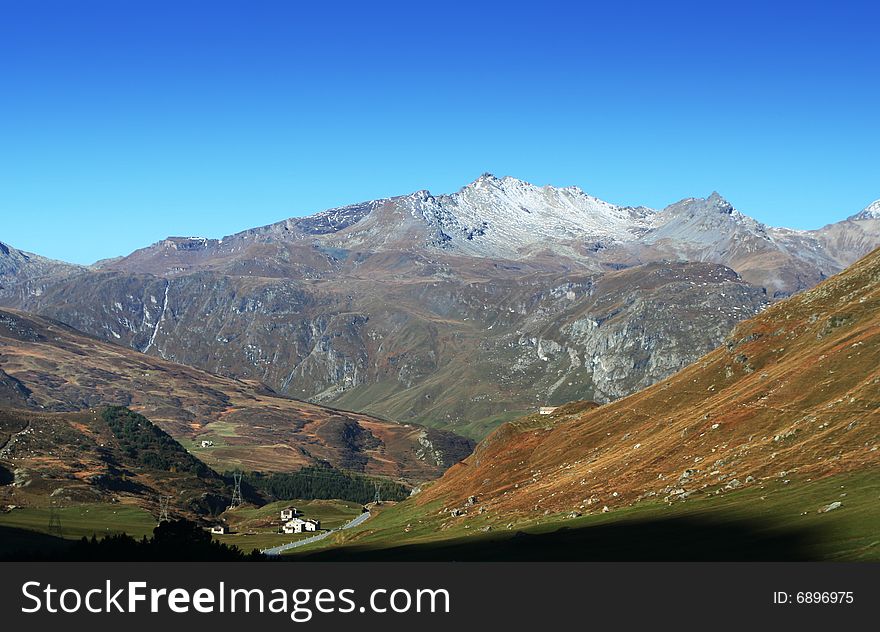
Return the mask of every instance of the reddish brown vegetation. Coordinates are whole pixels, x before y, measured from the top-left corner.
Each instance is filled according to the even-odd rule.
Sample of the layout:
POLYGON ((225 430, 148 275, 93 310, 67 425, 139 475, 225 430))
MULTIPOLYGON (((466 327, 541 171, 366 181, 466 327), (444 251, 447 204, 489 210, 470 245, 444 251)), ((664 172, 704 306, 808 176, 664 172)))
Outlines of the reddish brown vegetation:
POLYGON ((441 498, 450 506, 461 503, 475 494, 487 509, 510 514, 577 509, 592 511, 632 504, 647 498, 676 500, 692 494, 743 487, 770 477, 804 476, 815 477, 872 467, 879 463, 878 432, 880 397, 880 251, 875 251, 841 274, 738 325, 724 345, 670 378, 631 396, 587 412, 562 408, 550 417, 531 416, 504 426, 488 437, 465 462, 452 468, 439 482, 419 496, 420 504, 441 498))

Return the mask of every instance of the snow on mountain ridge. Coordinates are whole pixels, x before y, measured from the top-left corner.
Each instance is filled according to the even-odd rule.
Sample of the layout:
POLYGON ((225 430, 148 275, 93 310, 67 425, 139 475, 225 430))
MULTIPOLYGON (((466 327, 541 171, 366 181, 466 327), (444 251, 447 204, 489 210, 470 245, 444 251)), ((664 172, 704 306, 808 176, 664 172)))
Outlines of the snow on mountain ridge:
MULTIPOLYGON (((220 248, 231 256, 248 241, 304 240, 334 247, 376 251, 427 247, 453 251, 461 255, 520 259, 546 251, 581 258, 586 250, 594 253, 610 247, 663 249, 671 257, 696 257, 702 260, 724 259, 743 239, 752 243, 747 249, 762 248, 761 243, 773 245, 801 259, 800 249, 822 250, 818 237, 809 232, 770 227, 737 210, 730 202, 714 191, 706 198, 685 198, 658 211, 647 207, 618 206, 588 194, 576 186, 557 187, 536 185, 510 176, 497 177, 486 172, 454 193, 435 195, 426 190, 328 209, 306 217, 295 217, 242 232, 219 241, 190 238, 170 238, 154 245, 177 250, 204 250, 220 248)), ((880 199, 850 220, 880 219, 880 199)))
POLYGON ((875 219, 880 219, 880 198, 870 204, 857 214, 850 219, 858 220, 875 219))
POLYGON ((559 188, 551 186, 537 186, 509 176, 498 178, 490 174, 484 174, 454 194, 435 196, 426 191, 404 197, 404 203, 411 214, 437 231, 438 240, 449 247, 454 244, 465 251, 478 250, 485 253, 508 254, 546 241, 594 238, 616 241, 631 241, 650 227, 650 217, 655 211, 641 207, 620 207, 591 196, 574 186, 559 188))

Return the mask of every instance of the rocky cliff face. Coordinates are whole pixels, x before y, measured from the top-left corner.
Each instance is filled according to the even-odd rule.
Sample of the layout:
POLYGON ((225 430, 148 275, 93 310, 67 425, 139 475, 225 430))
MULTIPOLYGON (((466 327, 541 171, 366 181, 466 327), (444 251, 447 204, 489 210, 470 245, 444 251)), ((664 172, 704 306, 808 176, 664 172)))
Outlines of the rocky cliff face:
POLYGON ((585 396, 607 402, 667 376, 717 344, 739 319, 755 314, 767 303, 763 291, 744 282, 731 270, 715 264, 648 264, 605 274, 509 275, 465 282, 455 278, 433 276, 423 279, 368 281, 350 278, 308 283, 286 279, 259 279, 202 272, 165 278, 107 272, 77 276, 28 300, 24 306, 91 333, 151 355, 225 375, 264 382, 280 393, 406 421, 413 421, 479 435, 497 419, 547 403, 558 403, 585 396))
POLYGON ((52 285, 72 274, 83 269, 81 267, 53 260, 34 254, 17 249, 0 241, 0 301, 7 303, 12 303, 25 300, 29 297, 40 295, 48 285, 52 285))
POLYGON ((145 353, 228 376, 259 380, 282 394, 404 420, 452 428, 478 437, 500 421, 542 405, 587 398, 606 402, 663 379, 720 343, 736 322, 759 312, 773 299, 810 287, 880 243, 880 221, 867 211, 815 232, 769 228, 739 212, 718 195, 684 200, 661 211, 611 205, 574 188, 539 187, 513 179, 485 175, 455 194, 435 196, 426 191, 326 211, 307 218, 294 218, 220 239, 172 238, 92 268, 32 269, 7 267, 0 303, 50 316, 76 328, 145 353))

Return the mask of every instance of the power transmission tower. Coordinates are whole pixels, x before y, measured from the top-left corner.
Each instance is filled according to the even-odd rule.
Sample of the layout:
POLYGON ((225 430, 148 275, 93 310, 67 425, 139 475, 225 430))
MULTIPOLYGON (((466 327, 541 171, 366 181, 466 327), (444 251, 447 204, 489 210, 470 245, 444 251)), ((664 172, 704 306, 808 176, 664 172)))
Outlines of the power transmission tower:
POLYGON ((241 505, 243 501, 241 490, 242 473, 238 472, 233 473, 234 483, 234 488, 229 509, 233 509, 241 505))
POLYGON ((171 496, 160 496, 159 501, 160 501, 160 505, 158 523, 159 524, 170 521, 169 513, 169 509, 171 498, 171 496))
POLYGON ((59 508, 53 503, 50 507, 50 511, 48 529, 49 534, 59 538, 63 538, 63 533, 59 508))
POLYGON ((374 503, 377 505, 381 504, 381 501, 380 490, 378 481, 374 481, 375 489, 374 503))

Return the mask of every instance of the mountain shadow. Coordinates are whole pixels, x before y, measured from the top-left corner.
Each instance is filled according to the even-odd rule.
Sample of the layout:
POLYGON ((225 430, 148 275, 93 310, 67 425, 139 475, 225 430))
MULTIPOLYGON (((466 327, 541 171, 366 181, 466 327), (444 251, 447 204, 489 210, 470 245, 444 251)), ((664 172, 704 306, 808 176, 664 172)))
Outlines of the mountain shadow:
POLYGON ((655 520, 634 521, 577 528, 564 527, 549 533, 533 534, 520 532, 460 538, 441 542, 385 548, 345 547, 303 556, 310 561, 369 561, 556 562, 572 561, 641 562, 647 561, 668 562, 809 561, 811 545, 823 537, 819 529, 780 529, 767 522, 724 519, 720 517, 687 517, 655 520))

